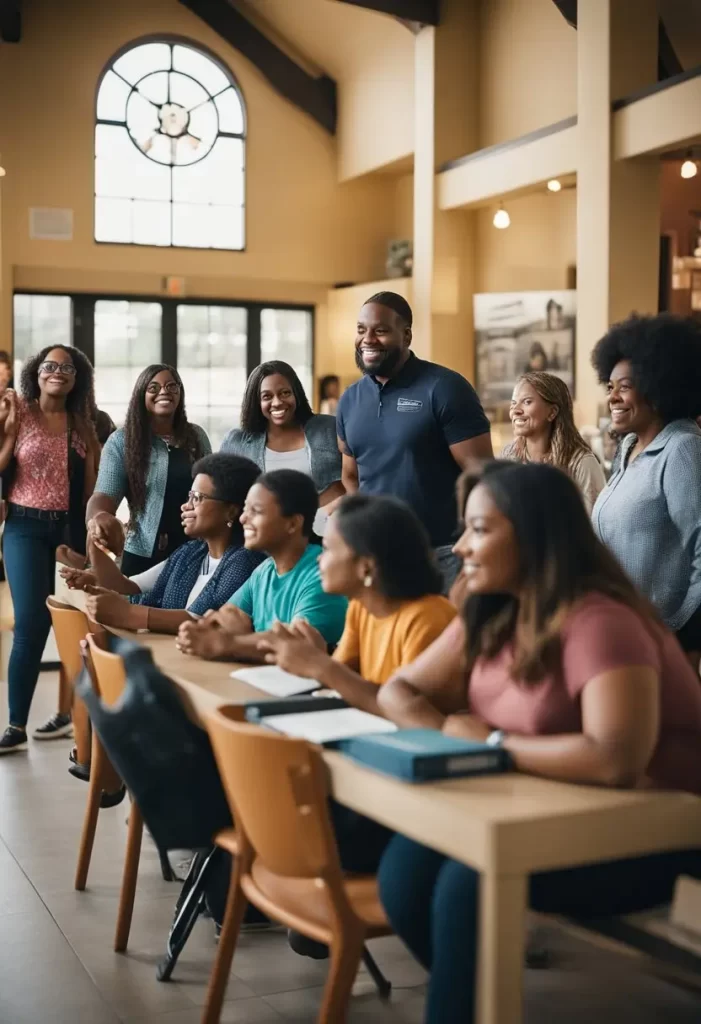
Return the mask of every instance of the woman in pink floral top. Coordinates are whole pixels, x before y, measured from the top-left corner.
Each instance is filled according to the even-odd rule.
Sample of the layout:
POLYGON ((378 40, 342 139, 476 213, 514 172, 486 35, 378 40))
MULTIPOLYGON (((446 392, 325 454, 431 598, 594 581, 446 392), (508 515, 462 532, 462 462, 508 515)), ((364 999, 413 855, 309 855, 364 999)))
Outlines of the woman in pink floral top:
MULTIPOLYGON (((27 748, 26 724, 51 623, 45 600, 54 592, 56 548, 68 539, 73 548, 84 546, 84 510, 95 483, 99 458, 99 447, 93 423, 95 410, 92 366, 83 353, 65 345, 46 348, 27 362, 21 373, 21 398, 8 389, 0 400, 0 471, 10 478, 7 495, 8 507, 3 546, 5 567, 14 607, 15 627, 9 666, 9 725, 0 739, 0 754, 27 748)), ((55 717, 34 732, 35 738, 53 738, 70 732, 70 716, 55 717)))

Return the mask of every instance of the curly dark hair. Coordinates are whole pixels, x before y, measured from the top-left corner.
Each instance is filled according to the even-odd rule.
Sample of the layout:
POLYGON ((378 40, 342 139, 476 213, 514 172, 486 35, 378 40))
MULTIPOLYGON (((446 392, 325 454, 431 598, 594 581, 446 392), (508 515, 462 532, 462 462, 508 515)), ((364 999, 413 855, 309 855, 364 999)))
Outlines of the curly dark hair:
POLYGON ((94 425, 97 412, 94 393, 94 370, 90 361, 83 352, 73 347, 60 344, 46 346, 37 354, 27 359, 22 368, 20 376, 20 393, 27 402, 37 402, 41 393, 39 383, 39 368, 51 351, 60 350, 68 355, 76 369, 75 383, 73 388, 66 397, 65 407, 74 429, 86 444, 98 444, 94 425))
POLYGON ((194 464, 192 470, 193 480, 199 474, 209 476, 213 482, 215 496, 222 501, 236 505, 242 509, 249 490, 261 475, 260 468, 248 458, 229 453, 218 452, 205 455, 194 464))
POLYGON ((315 517, 319 507, 316 489, 311 478, 304 473, 289 469, 279 469, 259 476, 257 482, 274 496, 284 517, 303 516, 302 534, 307 538, 311 537, 315 517))
POLYGON ((612 327, 593 349, 591 360, 601 384, 607 384, 616 364, 624 360, 630 362, 634 384, 639 392, 665 424, 678 419, 698 417, 701 413, 701 324, 692 319, 664 313, 654 316, 634 315, 612 327))
POLYGON ((266 377, 278 374, 284 377, 289 383, 296 401, 296 422, 302 426, 314 415, 300 379, 293 367, 281 360, 273 360, 261 364, 252 371, 247 382, 242 403, 240 419, 241 429, 250 435, 267 434, 267 422, 261 410, 260 401, 261 384, 266 377))
POLYGON ((143 509, 146 499, 146 484, 149 468, 153 433, 145 402, 146 388, 156 375, 167 370, 180 387, 180 401, 174 413, 173 426, 173 437, 175 445, 186 449, 193 463, 205 454, 198 433, 188 421, 185 406, 185 393, 183 383, 176 369, 167 364, 152 364, 143 370, 135 383, 127 411, 124 427, 124 443, 125 461, 128 483, 128 502, 131 515, 135 515, 143 509))
POLYGON ((356 493, 345 497, 340 504, 334 520, 343 539, 355 554, 373 559, 377 570, 376 588, 388 599, 413 600, 431 594, 441 594, 443 580, 434 560, 429 537, 423 525, 410 507, 403 502, 394 498, 356 493))

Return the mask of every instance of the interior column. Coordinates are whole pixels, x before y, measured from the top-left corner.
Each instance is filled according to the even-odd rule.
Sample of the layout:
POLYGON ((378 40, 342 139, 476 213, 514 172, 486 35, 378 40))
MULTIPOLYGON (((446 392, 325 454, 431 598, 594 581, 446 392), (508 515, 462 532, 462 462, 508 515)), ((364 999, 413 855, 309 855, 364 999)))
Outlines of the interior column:
POLYGON ((656 0, 638 0, 633 18, 628 0, 589 0, 578 5, 578 130, 577 219, 577 333, 576 388, 579 425, 597 424, 597 410, 604 398, 589 361, 592 347, 613 322, 627 317, 631 312, 654 313, 658 307, 659 229, 659 160, 655 157, 616 162, 612 152, 612 102, 656 81, 658 16, 656 0))
POLYGON ((415 318, 414 347, 418 355, 457 370, 472 380, 474 375, 474 349, 472 303, 474 287, 474 215, 463 211, 440 211, 437 205, 436 171, 444 162, 464 155, 478 148, 477 123, 478 78, 477 73, 478 29, 476 0, 442 0, 440 26, 423 28, 417 35, 415 53, 415 126, 413 302, 415 318))

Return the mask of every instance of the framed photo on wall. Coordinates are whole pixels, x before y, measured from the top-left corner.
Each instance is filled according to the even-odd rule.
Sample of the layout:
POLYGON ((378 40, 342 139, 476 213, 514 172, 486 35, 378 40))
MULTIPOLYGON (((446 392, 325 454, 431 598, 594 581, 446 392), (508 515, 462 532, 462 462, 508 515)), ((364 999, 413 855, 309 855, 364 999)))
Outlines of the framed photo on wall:
POLYGON ((576 319, 576 290, 511 293, 494 293, 476 294, 473 299, 476 348, 476 388, 487 414, 495 424, 507 423, 509 406, 515 382, 520 375, 529 370, 545 370, 561 378, 568 386, 574 398, 574 382, 576 319))

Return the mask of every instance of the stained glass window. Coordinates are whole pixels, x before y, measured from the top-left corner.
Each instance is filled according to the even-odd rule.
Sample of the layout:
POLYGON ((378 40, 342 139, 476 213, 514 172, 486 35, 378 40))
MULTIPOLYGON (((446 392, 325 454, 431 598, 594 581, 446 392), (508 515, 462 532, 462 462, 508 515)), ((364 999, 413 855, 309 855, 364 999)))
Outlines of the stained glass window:
POLYGON ((229 71, 209 55, 183 43, 162 41, 136 44, 111 62, 101 81, 97 97, 95 144, 95 239, 99 242, 237 250, 244 249, 245 113, 242 96, 229 71))

